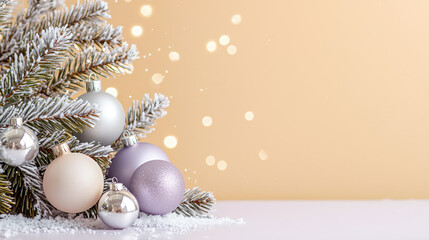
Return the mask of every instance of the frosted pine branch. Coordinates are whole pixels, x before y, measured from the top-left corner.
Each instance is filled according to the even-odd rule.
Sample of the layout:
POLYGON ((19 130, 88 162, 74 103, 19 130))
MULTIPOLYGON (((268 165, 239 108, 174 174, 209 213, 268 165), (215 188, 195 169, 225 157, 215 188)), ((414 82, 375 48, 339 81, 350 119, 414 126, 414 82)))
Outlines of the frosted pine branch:
POLYGON ((22 104, 14 105, 4 109, 0 114, 0 128, 4 128, 7 124, 8 119, 15 116, 19 116, 24 119, 25 125, 38 132, 42 132, 46 131, 53 132, 60 131, 64 129, 73 132, 80 132, 88 127, 93 127, 98 117, 98 111, 91 104, 78 99, 74 100, 70 100, 67 94, 66 95, 48 98, 44 98, 36 97, 22 104))
POLYGON ((26 54, 15 55, 14 60, 11 65, 6 74, 1 78, 0 87, 1 98, 0 99, 0 106, 11 105, 22 101, 22 98, 28 97, 34 94, 35 90, 41 86, 44 83, 52 78, 52 73, 61 66, 61 64, 66 58, 66 54, 70 46, 71 33, 64 28, 48 28, 47 30, 42 32, 40 36, 33 41, 27 48, 26 54))
POLYGON ((75 59, 70 59, 68 63, 60 70, 48 85, 46 89, 43 89, 42 93, 49 96, 53 93, 62 93, 66 91, 76 91, 83 86, 85 81, 87 81, 89 74, 93 72, 103 77, 114 77, 114 74, 124 74, 133 70, 132 61, 138 58, 138 52, 135 45, 128 46, 128 44, 123 44, 122 46, 113 48, 105 44, 103 48, 105 50, 101 51, 93 47, 88 48, 75 59))
POLYGON ((9 28, 12 22, 12 16, 13 6, 17 3, 13 0, 0 0, 0 33, 1 33, 9 28))
POLYGON ((190 217, 194 217, 198 216, 200 217, 208 215, 212 209, 216 201, 213 195, 213 193, 204 191, 196 187, 195 188, 186 190, 184 197, 182 201, 179 205, 174 212, 178 214, 190 217))
POLYGON ((70 9, 66 8, 54 11, 55 8, 63 5, 63 0, 49 0, 45 1, 41 0, 30 0, 30 8, 21 12, 18 16, 10 31, 7 32, 0 46, 0 65, 8 65, 8 59, 16 54, 24 53, 28 44, 30 44, 31 34, 38 34, 50 27, 64 27, 68 28, 75 25, 81 25, 95 22, 100 23, 103 18, 110 18, 108 12, 107 3, 101 0, 91 1, 87 0, 83 3, 74 5, 70 9), (39 2, 45 2, 41 5, 36 4, 39 2))
POLYGON ((122 27, 114 27, 110 24, 90 23, 85 24, 74 24, 73 26, 69 27, 70 31, 74 33, 72 41, 79 45, 90 44, 95 45, 101 49, 105 43, 111 46, 120 45, 122 42, 122 27))
POLYGON ((37 167, 34 161, 32 161, 24 165, 18 167, 22 172, 24 174, 23 179, 23 186, 28 193, 32 194, 32 195, 36 202, 34 205, 36 215, 47 216, 51 215, 54 208, 50 205, 45 196, 43 190, 43 183, 37 167))
POLYGON ((8 182, 6 175, 4 175, 4 171, 2 167, 2 164, 0 164, 0 214, 3 214, 11 212, 13 205, 15 204, 13 196, 13 193, 11 189, 11 184, 9 180, 8 182))
POLYGON ((65 26, 72 26, 78 23, 87 22, 99 22, 103 21, 102 18, 110 18, 108 7, 107 3, 101 0, 87 0, 82 3, 79 3, 71 7, 70 9, 66 8, 61 10, 56 10, 45 15, 37 26, 43 30, 49 26, 54 26, 58 27, 65 26))
POLYGON ((128 121, 126 129, 137 135, 139 137, 145 137, 146 135, 154 130, 155 120, 156 120, 166 115, 168 113, 163 109, 169 106, 169 99, 161 94, 155 94, 153 100, 151 100, 148 94, 145 94, 141 102, 133 101, 132 106, 128 109, 127 116, 128 121))

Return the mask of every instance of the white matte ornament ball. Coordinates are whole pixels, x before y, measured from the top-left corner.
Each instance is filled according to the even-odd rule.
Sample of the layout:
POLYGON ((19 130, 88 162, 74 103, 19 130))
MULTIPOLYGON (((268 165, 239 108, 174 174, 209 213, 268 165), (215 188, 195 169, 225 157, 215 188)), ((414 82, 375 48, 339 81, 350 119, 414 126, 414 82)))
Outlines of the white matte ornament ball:
POLYGON ((118 99, 112 96, 111 94, 101 91, 101 84, 99 80, 87 82, 87 93, 83 94, 79 98, 92 104, 96 104, 99 111, 100 109, 99 118, 96 122, 96 125, 92 128, 88 128, 81 133, 73 133, 81 142, 90 142, 94 141, 106 146, 114 143, 121 135, 125 127, 125 114, 122 106, 118 99))
POLYGON ((87 210, 97 203, 102 193, 104 182, 103 175, 101 169, 95 161, 86 155, 79 153, 71 153, 67 143, 62 143, 53 148, 54 153, 58 156, 55 160, 50 163, 45 172, 43 180, 43 186, 44 192, 49 202, 56 208, 61 211, 69 213, 78 213, 87 210))

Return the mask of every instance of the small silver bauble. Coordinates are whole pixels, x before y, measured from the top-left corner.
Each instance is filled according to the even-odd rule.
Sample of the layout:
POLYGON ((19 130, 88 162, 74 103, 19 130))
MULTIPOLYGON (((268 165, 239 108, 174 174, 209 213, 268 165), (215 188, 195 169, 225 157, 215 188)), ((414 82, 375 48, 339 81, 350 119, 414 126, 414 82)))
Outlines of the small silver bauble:
POLYGON ((110 190, 102 195, 99 201, 98 206, 98 214, 101 220, 108 226, 117 229, 123 229, 133 224, 139 215, 139 207, 138 202, 132 193, 124 189, 123 185, 120 183, 116 183, 114 177, 114 182, 110 184, 110 190))
POLYGON ((96 104, 98 109, 100 110, 99 118, 96 122, 96 124, 93 128, 89 128, 80 133, 73 134, 82 142, 89 142, 93 141, 98 142, 102 145, 111 145, 119 138, 125 127, 125 114, 122 106, 118 99, 117 99, 108 93, 101 91, 101 81, 97 80, 90 80, 86 85, 87 93, 83 94, 79 98, 92 104, 96 104))
POLYGON ((34 160, 38 153, 39 149, 39 145, 37 137, 33 131, 23 125, 23 119, 18 117, 16 118, 11 118, 10 120, 9 127, 2 131, 0 135, 0 161, 12 166, 19 166, 27 162, 34 160))

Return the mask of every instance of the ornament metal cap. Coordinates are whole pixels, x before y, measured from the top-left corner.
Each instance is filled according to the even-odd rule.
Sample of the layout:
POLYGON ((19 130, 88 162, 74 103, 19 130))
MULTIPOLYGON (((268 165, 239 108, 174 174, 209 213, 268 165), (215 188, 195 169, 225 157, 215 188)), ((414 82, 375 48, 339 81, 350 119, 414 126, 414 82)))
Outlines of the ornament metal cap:
POLYGON ((122 136, 121 139, 122 144, 125 146, 131 146, 138 143, 138 139, 136 135, 132 134, 127 130, 126 130, 122 136))
POLYGON ((112 191, 119 191, 123 190, 123 184, 121 183, 116 182, 118 181, 116 177, 113 177, 112 179, 112 183, 109 184, 109 189, 112 191))
POLYGON ((9 120, 9 125, 13 127, 19 127, 23 125, 23 119, 20 117, 14 117, 9 120))
POLYGON ((66 141, 62 143, 58 144, 53 147, 52 148, 53 153, 58 157, 63 156, 63 155, 71 153, 71 151, 66 141))
POLYGON ((88 82, 86 82, 86 88, 87 92, 94 91, 101 91, 101 82, 98 78, 96 74, 92 72, 89 76, 88 82), (90 79, 95 78, 92 80, 90 79))

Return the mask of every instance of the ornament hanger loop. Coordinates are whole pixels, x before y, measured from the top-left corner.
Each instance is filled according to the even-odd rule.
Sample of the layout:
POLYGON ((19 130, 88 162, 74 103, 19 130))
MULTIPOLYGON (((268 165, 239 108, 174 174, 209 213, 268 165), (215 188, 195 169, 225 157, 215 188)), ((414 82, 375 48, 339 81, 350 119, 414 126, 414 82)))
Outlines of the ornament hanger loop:
POLYGON ((95 81, 99 81, 99 77, 93 72, 92 71, 89 75, 88 80, 88 82, 95 81))
POLYGON ((115 177, 112 178, 112 183, 114 184, 118 183, 118 179, 115 177))

